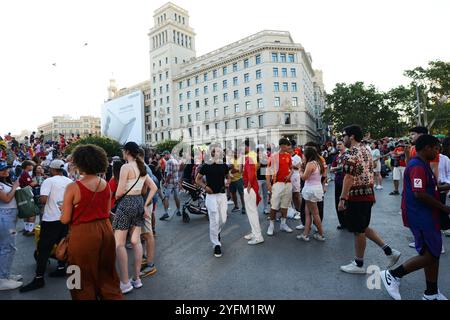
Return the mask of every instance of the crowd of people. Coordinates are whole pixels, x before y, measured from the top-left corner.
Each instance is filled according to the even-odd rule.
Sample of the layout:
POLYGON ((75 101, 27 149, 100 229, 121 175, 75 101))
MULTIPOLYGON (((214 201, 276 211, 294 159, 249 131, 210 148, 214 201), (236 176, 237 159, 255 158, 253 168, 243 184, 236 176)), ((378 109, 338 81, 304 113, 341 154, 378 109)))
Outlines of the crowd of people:
POLYGON ((334 181, 335 209, 339 223, 336 228, 354 233, 354 258, 349 264, 340 266, 341 271, 354 274, 365 274, 364 259, 367 238, 378 245, 387 259, 387 269, 380 274, 389 294, 395 299, 400 299, 399 287, 400 279, 409 273, 424 268, 426 277, 425 299, 446 299, 437 288, 439 257, 444 251, 441 231, 450 236, 449 208, 446 203, 450 182, 450 137, 441 141, 430 135, 425 127, 411 128, 409 137, 399 138, 370 139, 358 125, 345 127, 337 140, 320 145, 312 141, 300 146, 293 140, 282 137, 277 145, 257 145, 249 138, 234 150, 227 150, 213 142, 206 152, 164 153, 147 153, 134 142, 127 142, 122 149, 122 155, 108 159, 104 150, 95 145, 80 145, 66 158, 63 153, 66 146, 78 139, 73 136, 67 143, 63 135, 58 143, 31 136, 20 144, 9 134, 0 140, 0 290, 20 289, 23 293, 44 287, 46 266, 56 247, 66 236, 68 240, 68 261, 60 261, 49 277, 65 277, 67 265, 78 265, 82 272, 81 289, 70 289, 72 299, 122 299, 124 294, 143 286, 141 279, 157 273, 154 261, 157 205, 160 199, 164 213, 159 217, 159 221, 169 221, 174 215, 181 216, 181 194, 183 182, 194 184, 206 192, 205 202, 208 213, 213 254, 219 258, 224 253, 220 234, 226 224, 229 205, 233 205, 232 211, 247 215, 250 232, 243 236, 250 246, 264 243, 264 236, 273 237, 279 221, 279 231, 289 233, 300 231, 296 238, 304 242, 328 240, 323 226, 325 197, 330 182, 334 181), (394 269, 402 254, 390 246, 370 225, 372 208, 378 192, 383 192, 383 178, 392 173, 394 189, 389 195, 398 196, 403 189, 401 210, 404 225, 410 228, 416 241, 409 245, 417 249, 418 255, 394 269), (16 189, 31 187, 42 214, 24 220, 23 236, 37 236, 35 278, 23 287, 22 276, 12 274, 17 216, 16 189), (262 232, 259 207, 269 222, 267 232, 262 232), (127 247, 133 250, 133 268, 129 277, 127 247), (172 195, 176 208, 173 214, 168 211, 172 195), (287 223, 289 218, 299 222, 295 227, 287 223))

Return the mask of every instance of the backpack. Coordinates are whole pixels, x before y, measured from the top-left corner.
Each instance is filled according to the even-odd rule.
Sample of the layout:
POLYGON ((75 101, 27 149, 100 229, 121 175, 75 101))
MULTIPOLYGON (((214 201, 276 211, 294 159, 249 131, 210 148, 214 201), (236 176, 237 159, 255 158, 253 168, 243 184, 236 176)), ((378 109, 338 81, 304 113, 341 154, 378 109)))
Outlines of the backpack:
POLYGON ((15 197, 17 203, 18 211, 18 218, 23 219, 33 217, 39 215, 40 211, 34 200, 34 195, 31 187, 27 185, 27 187, 16 190, 15 197))

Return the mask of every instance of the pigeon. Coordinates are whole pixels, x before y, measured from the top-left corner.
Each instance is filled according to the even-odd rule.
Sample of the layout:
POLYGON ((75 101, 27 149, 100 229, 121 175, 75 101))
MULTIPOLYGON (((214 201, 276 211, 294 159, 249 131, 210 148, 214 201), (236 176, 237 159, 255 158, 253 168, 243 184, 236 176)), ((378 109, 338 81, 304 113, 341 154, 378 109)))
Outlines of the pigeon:
POLYGON ((56 63, 51 64, 56 67, 56 63))
POLYGON ((88 44, 89 43, 84 43, 84 46, 87 46, 88 44))

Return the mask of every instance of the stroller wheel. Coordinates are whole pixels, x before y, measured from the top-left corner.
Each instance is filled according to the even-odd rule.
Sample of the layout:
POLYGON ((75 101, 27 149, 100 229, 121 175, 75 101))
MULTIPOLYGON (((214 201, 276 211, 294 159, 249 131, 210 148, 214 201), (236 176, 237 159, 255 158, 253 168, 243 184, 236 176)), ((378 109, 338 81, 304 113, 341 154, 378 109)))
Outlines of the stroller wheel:
POLYGON ((189 223, 190 219, 189 215, 184 211, 183 210, 182 218, 184 223, 189 223))

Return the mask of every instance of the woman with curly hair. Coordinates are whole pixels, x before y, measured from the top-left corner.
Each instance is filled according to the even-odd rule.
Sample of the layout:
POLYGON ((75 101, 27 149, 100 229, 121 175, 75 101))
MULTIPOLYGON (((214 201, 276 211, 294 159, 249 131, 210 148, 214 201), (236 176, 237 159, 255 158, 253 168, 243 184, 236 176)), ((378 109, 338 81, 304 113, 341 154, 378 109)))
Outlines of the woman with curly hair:
POLYGON ((65 192, 61 220, 63 224, 70 224, 70 235, 68 247, 68 264, 79 266, 81 273, 81 288, 70 289, 73 300, 95 300, 99 299, 110 300, 122 299, 119 280, 115 267, 115 239, 109 218, 111 206, 111 191, 106 181, 98 176, 106 171, 108 164, 106 153, 102 148, 94 145, 79 145, 72 153, 73 161, 83 178, 68 185, 65 192))

